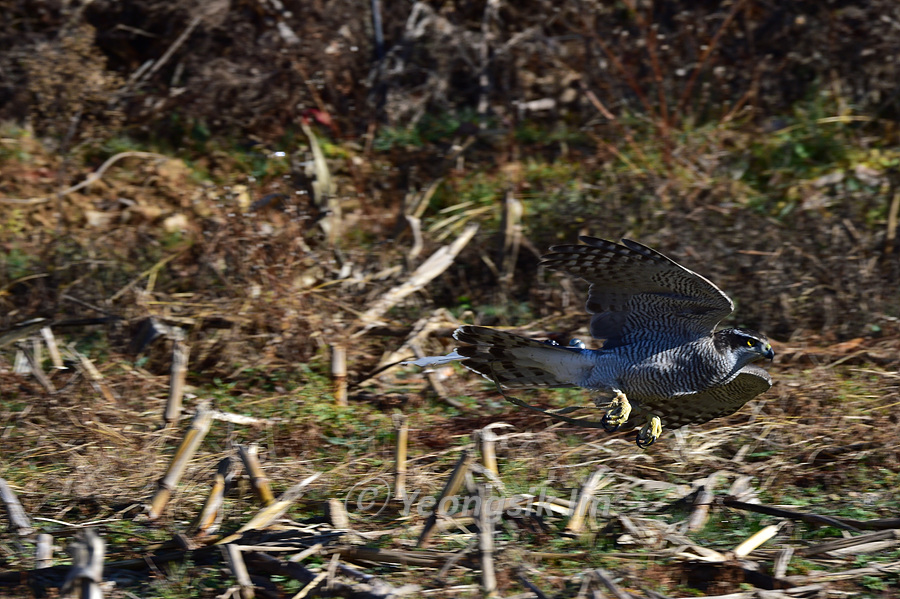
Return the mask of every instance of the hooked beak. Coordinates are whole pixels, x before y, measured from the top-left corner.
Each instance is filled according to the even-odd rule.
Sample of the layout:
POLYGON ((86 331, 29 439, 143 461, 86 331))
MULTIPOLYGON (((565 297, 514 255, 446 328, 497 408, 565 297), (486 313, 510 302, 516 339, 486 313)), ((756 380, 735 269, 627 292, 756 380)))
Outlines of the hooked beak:
POLYGON ((771 346, 772 345, 767 345, 765 353, 763 355, 766 359, 773 360, 774 358, 774 351, 771 346))

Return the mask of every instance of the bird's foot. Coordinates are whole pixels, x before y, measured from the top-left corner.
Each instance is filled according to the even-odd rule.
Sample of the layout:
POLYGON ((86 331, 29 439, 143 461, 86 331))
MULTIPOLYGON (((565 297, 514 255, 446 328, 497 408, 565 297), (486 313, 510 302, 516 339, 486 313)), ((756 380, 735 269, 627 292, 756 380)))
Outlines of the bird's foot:
POLYGON ((610 403, 608 408, 601 421, 601 424, 606 431, 611 433, 619 429, 619 427, 627 421, 632 411, 632 407, 624 393, 618 391, 613 399, 610 403))
POLYGON ((637 445, 641 448, 646 448, 653 444, 658 439, 662 432, 662 426, 660 418, 656 415, 652 415, 638 433, 636 441, 637 445))

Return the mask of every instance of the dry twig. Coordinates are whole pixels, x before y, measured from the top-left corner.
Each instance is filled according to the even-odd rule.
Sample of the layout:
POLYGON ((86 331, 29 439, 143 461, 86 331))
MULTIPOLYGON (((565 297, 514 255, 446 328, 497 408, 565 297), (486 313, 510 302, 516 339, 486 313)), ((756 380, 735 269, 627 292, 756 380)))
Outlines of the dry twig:
POLYGON ((456 257, 474 236, 478 229, 478 225, 469 225, 452 244, 442 247, 433 254, 413 272, 407 281, 393 288, 376 300, 369 310, 362 314, 359 319, 359 325, 363 328, 353 336, 358 336, 376 324, 381 315, 409 295, 419 290, 446 270, 452 264, 456 257))
POLYGON ((722 505, 738 509, 801 521, 806 523, 824 526, 831 526, 858 533, 862 530, 883 530, 900 528, 900 518, 880 519, 865 521, 804 513, 793 510, 762 505, 752 504, 738 501, 728 497, 721 499, 722 505))
POLYGON ((124 158, 132 157, 143 158, 155 158, 161 160, 169 160, 169 158, 160 154, 149 152, 128 151, 116 154, 105 161, 97 170, 92 173, 83 181, 60 192, 53 198, 40 198, 20 199, 0 198, 0 203, 23 205, 32 205, 49 202, 54 199, 63 197, 88 186, 101 178, 106 170, 116 162, 124 158))

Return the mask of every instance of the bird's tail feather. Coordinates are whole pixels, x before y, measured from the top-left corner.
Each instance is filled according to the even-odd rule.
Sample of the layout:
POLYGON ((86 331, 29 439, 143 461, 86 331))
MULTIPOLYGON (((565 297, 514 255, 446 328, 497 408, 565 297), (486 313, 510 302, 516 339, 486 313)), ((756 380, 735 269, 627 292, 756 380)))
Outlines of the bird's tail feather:
POLYGON ((454 339, 468 345, 457 347, 457 353, 464 358, 461 363, 466 367, 507 388, 556 387, 566 387, 575 386, 586 377, 593 364, 584 354, 582 350, 554 345, 498 330, 474 326, 462 326, 454 332, 454 339))

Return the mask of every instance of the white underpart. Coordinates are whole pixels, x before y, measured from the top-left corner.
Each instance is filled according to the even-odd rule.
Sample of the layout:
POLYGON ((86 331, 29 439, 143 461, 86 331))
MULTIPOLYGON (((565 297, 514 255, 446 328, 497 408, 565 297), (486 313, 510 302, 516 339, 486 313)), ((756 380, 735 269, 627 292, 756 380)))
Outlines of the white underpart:
POLYGON ((573 384, 579 384, 587 378, 594 365, 593 361, 583 354, 552 347, 543 348, 535 347, 521 347, 507 350, 507 353, 515 357, 517 364, 526 367, 533 367, 541 369, 554 375, 560 383, 573 384))

